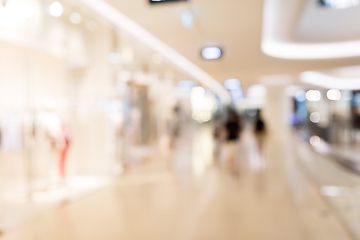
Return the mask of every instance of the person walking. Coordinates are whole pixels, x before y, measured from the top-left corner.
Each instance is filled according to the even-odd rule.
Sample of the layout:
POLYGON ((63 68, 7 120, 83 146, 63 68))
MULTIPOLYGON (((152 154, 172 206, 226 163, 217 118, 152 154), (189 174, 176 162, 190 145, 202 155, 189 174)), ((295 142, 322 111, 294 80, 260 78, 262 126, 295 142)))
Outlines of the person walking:
POLYGON ((228 114, 228 117, 225 125, 226 135, 226 145, 227 161, 229 168, 232 173, 236 173, 238 169, 237 168, 236 159, 237 147, 239 138, 242 131, 242 127, 241 120, 240 116, 237 114, 235 110, 230 110, 228 114))

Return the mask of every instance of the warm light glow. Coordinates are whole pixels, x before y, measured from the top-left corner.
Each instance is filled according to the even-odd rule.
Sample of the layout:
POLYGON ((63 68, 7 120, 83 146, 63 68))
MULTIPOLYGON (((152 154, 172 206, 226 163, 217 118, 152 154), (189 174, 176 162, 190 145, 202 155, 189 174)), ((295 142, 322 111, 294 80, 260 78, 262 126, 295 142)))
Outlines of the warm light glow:
POLYGON ((59 2, 55 2, 51 4, 49 11, 52 16, 56 17, 60 17, 62 15, 63 11, 63 7, 59 2))
POLYGON ((334 197, 340 196, 342 192, 341 188, 340 187, 332 186, 325 186, 321 187, 320 191, 323 196, 334 197))
POLYGON ((257 84, 250 86, 247 91, 247 95, 246 93, 247 98, 265 98, 267 94, 267 87, 263 84, 257 84))
POLYGON ((320 91, 316 90, 311 90, 307 91, 306 95, 306 99, 309 101, 313 101, 315 102, 320 100, 321 99, 321 95, 320 91))
POLYGON ((319 123, 321 119, 320 113, 316 112, 314 112, 310 114, 309 118, 312 123, 319 123))
POLYGON ((192 116, 193 119, 201 123, 204 123, 210 121, 211 117, 211 112, 205 111, 193 111, 192 116))
POLYGON ((310 139, 310 144, 313 146, 319 146, 321 142, 321 138, 318 136, 312 136, 310 139))
POLYGON ((210 95, 206 95, 206 92, 204 88, 200 87, 194 87, 191 92, 191 104, 193 112, 192 113, 192 118, 200 123, 202 123, 210 121, 212 114, 216 109, 216 103, 214 97, 210 95))
POLYGON ((191 92, 191 100, 196 99, 200 99, 205 96, 205 89, 201 87, 194 87, 191 92))
POLYGON ((70 21, 75 24, 77 24, 81 23, 82 19, 81 15, 80 14, 75 12, 76 13, 72 13, 70 16, 70 21))
POLYGON ((32 5, 26 2, 16 1, 9 1, 5 7, 0 6, 0 24, 8 27, 12 27, 20 25, 26 21, 29 18, 33 17, 35 14, 35 10, 32 5))
POLYGON ((327 94, 327 98, 330 100, 337 101, 341 99, 341 92, 339 90, 333 89, 329 89, 331 90, 328 90, 327 94))

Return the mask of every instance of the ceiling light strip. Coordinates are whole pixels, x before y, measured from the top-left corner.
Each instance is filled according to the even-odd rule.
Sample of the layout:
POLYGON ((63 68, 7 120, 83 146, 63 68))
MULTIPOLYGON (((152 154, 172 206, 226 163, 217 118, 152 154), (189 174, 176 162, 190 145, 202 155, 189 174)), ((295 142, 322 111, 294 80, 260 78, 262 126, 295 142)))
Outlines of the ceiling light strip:
POLYGON ((232 102, 228 91, 215 79, 203 70, 153 35, 109 4, 102 0, 78 0, 99 15, 119 28, 125 31, 141 41, 157 52, 161 53, 162 55, 176 66, 206 86, 219 96, 225 104, 232 102))
POLYGON ((350 41, 330 43, 316 43, 312 44, 304 43, 292 43, 278 42, 265 38, 264 38, 261 46, 263 52, 268 55, 274 57, 286 59, 323 59, 342 58, 355 57, 360 56, 360 41, 350 41))
POLYGON ((305 83, 329 89, 348 90, 360 90, 360 78, 344 78, 331 76, 329 75, 314 71, 307 71, 300 74, 300 80, 305 83))

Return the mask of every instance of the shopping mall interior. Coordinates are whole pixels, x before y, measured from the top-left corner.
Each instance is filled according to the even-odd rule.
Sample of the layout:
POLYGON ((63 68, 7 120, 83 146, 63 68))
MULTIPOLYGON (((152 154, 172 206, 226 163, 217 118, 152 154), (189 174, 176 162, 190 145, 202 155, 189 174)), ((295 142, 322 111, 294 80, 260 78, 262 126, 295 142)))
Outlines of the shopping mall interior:
POLYGON ((170 239, 187 240, 355 240, 360 238, 360 0, 47 0, 0 0, 0 240, 166 240, 170 239))

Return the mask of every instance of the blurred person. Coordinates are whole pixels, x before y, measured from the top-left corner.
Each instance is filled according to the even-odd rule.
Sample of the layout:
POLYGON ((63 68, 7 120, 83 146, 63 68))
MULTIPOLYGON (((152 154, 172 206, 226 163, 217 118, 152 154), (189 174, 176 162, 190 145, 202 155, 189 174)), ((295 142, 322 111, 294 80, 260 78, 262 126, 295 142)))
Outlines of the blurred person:
POLYGON ((142 113, 139 107, 133 107, 131 110, 130 114, 131 122, 131 140, 133 145, 140 145, 141 143, 141 125, 142 113))
POLYGON ((228 117, 225 125, 226 135, 226 143, 227 163, 231 172, 236 174, 237 170, 236 161, 237 146, 240 135, 242 131, 242 125, 240 116, 236 113, 236 111, 231 109, 228 114, 228 117))
POLYGON ((170 141, 170 148, 174 148, 175 142, 176 140, 180 134, 181 127, 182 121, 181 116, 182 118, 182 111, 180 103, 178 102, 173 109, 173 112, 171 121, 169 123, 170 141))
POLYGON ((266 132, 266 126, 264 121, 261 115, 261 112, 258 108, 254 121, 254 132, 258 145, 260 153, 261 151, 262 153, 264 139, 266 132))
POLYGON ((219 115, 215 115, 214 117, 213 124, 214 129, 213 130, 214 148, 214 152, 213 152, 215 159, 218 159, 220 151, 221 137, 221 132, 223 125, 222 120, 219 115))

